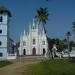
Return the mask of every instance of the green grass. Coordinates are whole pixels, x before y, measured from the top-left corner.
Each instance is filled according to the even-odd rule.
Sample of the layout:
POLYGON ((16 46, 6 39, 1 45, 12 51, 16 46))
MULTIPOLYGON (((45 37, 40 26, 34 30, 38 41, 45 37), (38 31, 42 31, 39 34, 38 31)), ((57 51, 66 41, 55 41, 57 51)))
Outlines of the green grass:
POLYGON ((0 62, 0 68, 1 68, 10 64, 12 64, 12 62, 11 61, 3 60, 1 61, 0 62))
POLYGON ((40 63, 27 66, 27 69, 25 69, 24 74, 25 75, 75 75, 75 63, 72 63, 67 60, 47 60, 40 62, 40 63))

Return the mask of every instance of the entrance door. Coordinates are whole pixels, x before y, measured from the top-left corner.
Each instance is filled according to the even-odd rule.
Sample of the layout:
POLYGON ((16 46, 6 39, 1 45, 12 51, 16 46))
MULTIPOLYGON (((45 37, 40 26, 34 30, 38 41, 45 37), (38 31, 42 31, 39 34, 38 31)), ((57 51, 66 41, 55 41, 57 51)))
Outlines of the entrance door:
POLYGON ((45 53, 45 47, 43 50, 43 56, 45 53))
POLYGON ((33 48, 32 51, 32 55, 36 55, 36 48, 33 48))
POLYGON ((24 48, 23 53, 23 55, 26 55, 26 50, 24 48))

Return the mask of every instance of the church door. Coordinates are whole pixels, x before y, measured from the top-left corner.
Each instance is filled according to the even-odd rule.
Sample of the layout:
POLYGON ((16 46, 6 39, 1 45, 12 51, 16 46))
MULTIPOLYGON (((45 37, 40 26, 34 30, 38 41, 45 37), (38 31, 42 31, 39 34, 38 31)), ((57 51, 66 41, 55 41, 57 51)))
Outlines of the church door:
POLYGON ((45 47, 43 50, 43 56, 45 53, 45 47))
POLYGON ((26 55, 26 50, 24 48, 23 53, 23 55, 26 55))
POLYGON ((33 48, 32 51, 32 55, 36 55, 36 48, 33 48))

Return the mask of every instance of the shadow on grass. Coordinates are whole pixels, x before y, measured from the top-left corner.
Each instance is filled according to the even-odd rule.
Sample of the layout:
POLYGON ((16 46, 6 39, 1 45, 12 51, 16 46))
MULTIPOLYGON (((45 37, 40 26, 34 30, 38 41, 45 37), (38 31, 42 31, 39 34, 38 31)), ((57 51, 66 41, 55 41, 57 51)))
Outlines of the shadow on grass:
POLYGON ((12 62, 7 60, 4 60, 0 61, 0 68, 1 68, 8 65, 12 64, 12 62))
POLYGON ((69 60, 69 62, 74 63, 75 63, 75 57, 70 57, 69 60))
POLYGON ((61 75, 68 75, 66 73, 62 73, 61 75))

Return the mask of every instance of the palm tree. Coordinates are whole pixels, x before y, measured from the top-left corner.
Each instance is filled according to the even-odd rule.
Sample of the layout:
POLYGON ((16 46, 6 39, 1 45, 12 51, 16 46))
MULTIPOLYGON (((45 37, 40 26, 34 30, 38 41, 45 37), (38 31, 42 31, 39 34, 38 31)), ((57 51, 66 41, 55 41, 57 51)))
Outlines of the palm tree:
POLYGON ((37 11, 37 15, 35 17, 38 22, 40 23, 38 24, 42 23, 45 33, 46 33, 45 25, 47 22, 49 14, 47 8, 44 8, 40 7, 37 11))
MULTIPOLYGON (((43 28, 45 32, 47 38, 47 42, 48 42, 48 38, 46 32, 47 34, 45 27, 46 24, 48 19, 49 13, 48 14, 48 10, 49 9, 45 8, 40 7, 37 11, 37 16, 36 14, 35 19, 39 22, 39 26, 41 22, 43 27, 43 28)), ((49 49, 49 45, 48 43, 48 47, 49 49)), ((50 52, 49 51, 49 53, 50 53, 50 52)))
POLYGON ((67 32, 66 36, 67 34, 67 38, 68 50, 68 57, 70 57, 70 38, 71 34, 72 33, 68 32, 67 32))

